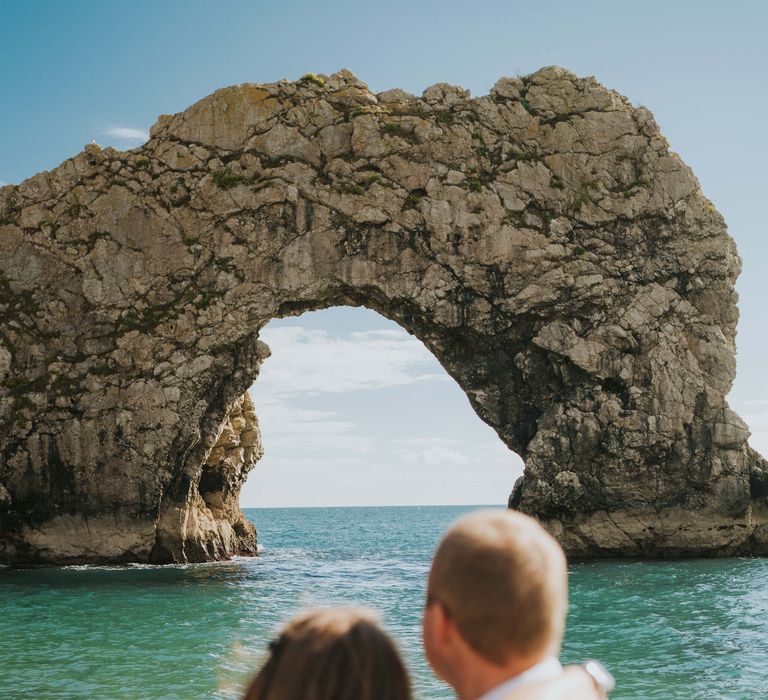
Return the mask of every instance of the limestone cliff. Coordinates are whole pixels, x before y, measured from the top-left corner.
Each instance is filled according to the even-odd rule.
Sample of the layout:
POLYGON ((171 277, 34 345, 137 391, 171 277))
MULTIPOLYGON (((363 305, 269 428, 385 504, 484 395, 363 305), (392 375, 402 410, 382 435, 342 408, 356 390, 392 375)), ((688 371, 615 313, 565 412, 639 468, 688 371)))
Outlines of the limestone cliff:
POLYGON ((735 374, 736 280, 741 263, 724 222, 687 167, 670 149, 649 111, 588 79, 551 66, 524 78, 501 78, 488 95, 473 99, 463 89, 439 83, 417 97, 396 89, 375 95, 350 73, 221 89, 178 115, 160 117, 147 144, 128 153, 92 146, 52 171, 0 190, 0 559, 11 562, 122 561, 195 561, 252 551, 256 540, 236 507, 239 486, 260 450, 252 410, 244 396, 268 351, 258 332, 272 318, 335 305, 364 305, 378 311, 421 339, 466 392, 475 410, 526 463, 525 476, 512 492, 511 505, 538 515, 574 555, 763 554, 768 548, 766 463, 747 446, 748 430, 724 401, 735 374))
POLYGON ((257 418, 250 395, 246 393, 232 403, 213 446, 204 458, 196 488, 187 492, 190 498, 182 503, 172 500, 161 508, 159 535, 152 554, 152 560, 163 561, 174 558, 174 548, 177 544, 174 525, 177 519, 183 524, 185 554, 189 558, 200 560, 228 558, 234 554, 253 555, 257 553, 256 531, 252 523, 243 516, 239 503, 240 490, 249 472, 263 453, 257 418), (172 533, 166 546, 164 533, 172 533))

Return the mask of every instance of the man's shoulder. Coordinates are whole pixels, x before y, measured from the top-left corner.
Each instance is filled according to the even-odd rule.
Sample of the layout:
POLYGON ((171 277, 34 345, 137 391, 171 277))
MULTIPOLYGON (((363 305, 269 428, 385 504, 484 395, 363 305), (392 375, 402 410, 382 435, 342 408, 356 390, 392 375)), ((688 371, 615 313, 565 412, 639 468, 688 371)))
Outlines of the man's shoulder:
POLYGON ((510 678, 489 691, 477 700, 502 700, 509 691, 516 689, 524 685, 546 681, 550 680, 558 676, 563 672, 563 668, 558 659, 554 657, 549 657, 539 662, 526 670, 510 678))

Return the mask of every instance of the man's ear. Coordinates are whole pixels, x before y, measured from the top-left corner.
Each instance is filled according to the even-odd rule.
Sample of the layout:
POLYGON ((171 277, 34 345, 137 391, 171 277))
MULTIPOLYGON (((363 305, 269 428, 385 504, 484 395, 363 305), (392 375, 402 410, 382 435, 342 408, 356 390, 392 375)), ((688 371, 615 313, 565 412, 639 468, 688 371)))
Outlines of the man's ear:
POLYGON ((450 646, 457 631, 454 623, 449 613, 445 607, 441 602, 437 601, 430 605, 430 613, 432 616, 432 628, 435 642, 439 644, 443 648, 450 646))
POLYGON ((456 632, 455 626, 446 609, 441 603, 434 601, 425 608, 423 619, 423 639, 425 654, 436 675, 447 682, 451 683, 451 667, 453 655, 454 636, 456 632))

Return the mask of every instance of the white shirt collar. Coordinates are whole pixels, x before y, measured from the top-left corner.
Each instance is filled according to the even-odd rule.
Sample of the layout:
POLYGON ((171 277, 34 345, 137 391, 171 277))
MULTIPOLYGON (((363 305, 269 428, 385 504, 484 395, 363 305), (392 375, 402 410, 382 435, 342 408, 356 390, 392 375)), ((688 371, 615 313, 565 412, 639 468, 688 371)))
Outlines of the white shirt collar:
POLYGON ((562 671, 562 667, 558 659, 554 657, 548 657, 521 673, 513 677, 492 689, 476 700, 501 700, 511 689, 524 684, 545 681, 553 678, 559 675, 562 671))

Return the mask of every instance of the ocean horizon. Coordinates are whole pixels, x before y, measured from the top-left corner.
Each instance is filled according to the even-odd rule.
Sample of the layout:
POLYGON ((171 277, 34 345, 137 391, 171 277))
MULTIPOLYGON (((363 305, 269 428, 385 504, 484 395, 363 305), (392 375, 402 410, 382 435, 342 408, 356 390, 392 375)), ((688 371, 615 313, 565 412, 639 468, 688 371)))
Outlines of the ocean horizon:
MULTIPOLYGON (((454 693, 431 674, 421 652, 420 620, 429 561, 443 530, 462 513, 489 505, 472 506, 341 506, 245 508, 244 512, 257 525, 261 556, 208 564, 89 566, 0 571, 0 696, 11 698, 209 698, 234 700, 259 663, 280 623, 302 608, 319 605, 356 604, 375 607, 406 658, 417 699, 452 698, 454 693)), ((568 628, 561 658, 566 664, 597 657, 616 675, 618 685, 611 698, 754 698, 768 695, 768 559, 731 558, 670 561, 596 561, 571 563, 568 628)))

